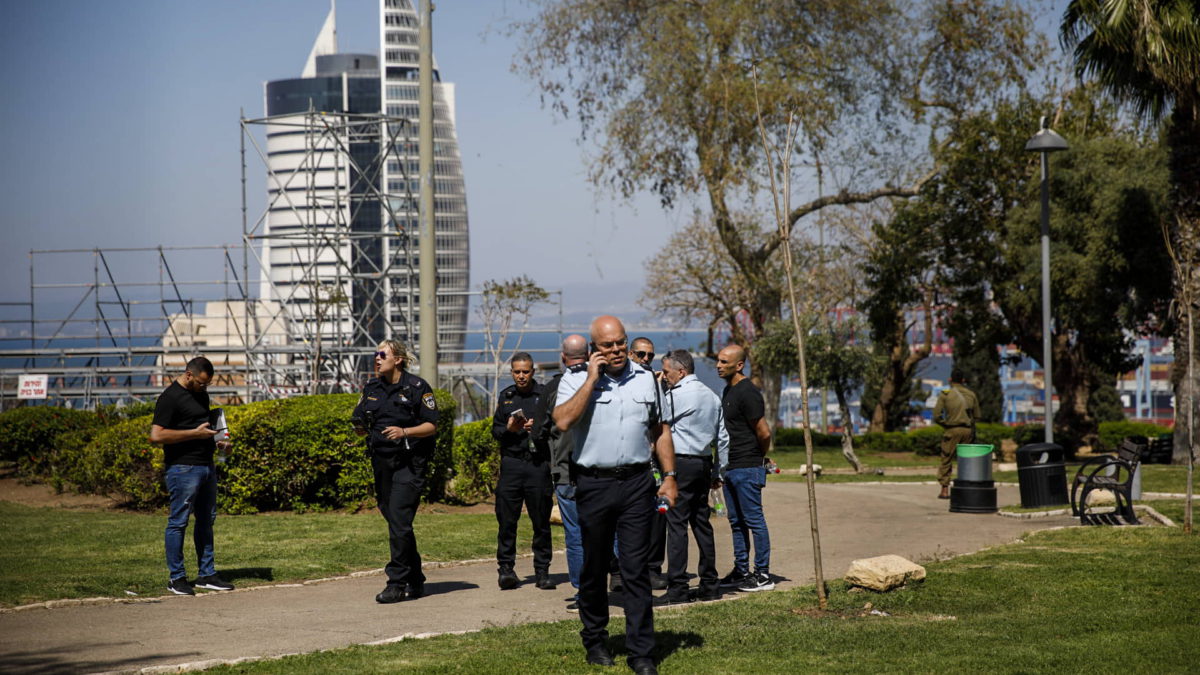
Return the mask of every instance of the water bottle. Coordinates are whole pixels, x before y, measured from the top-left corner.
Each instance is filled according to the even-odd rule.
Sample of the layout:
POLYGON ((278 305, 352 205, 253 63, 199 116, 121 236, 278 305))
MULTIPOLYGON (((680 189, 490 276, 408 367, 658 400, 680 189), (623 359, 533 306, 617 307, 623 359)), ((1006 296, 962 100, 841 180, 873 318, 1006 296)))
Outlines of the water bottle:
POLYGON ((764 466, 767 474, 780 474, 780 469, 776 463, 768 457, 769 458, 764 458, 764 466))
POLYGON ((709 501, 712 513, 717 517, 723 518, 728 516, 726 505, 723 498, 723 490, 720 488, 710 490, 709 501))
POLYGON ((661 514, 665 514, 669 510, 670 506, 668 500, 664 497, 661 496, 656 499, 656 508, 657 512, 661 514))

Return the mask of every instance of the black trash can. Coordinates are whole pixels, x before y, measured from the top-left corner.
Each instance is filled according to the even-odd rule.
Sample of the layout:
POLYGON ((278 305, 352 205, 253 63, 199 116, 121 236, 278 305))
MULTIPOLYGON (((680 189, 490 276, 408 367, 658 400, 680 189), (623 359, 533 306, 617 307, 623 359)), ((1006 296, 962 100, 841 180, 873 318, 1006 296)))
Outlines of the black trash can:
POLYGON ((1065 505, 1069 504, 1064 459, 1064 449, 1055 443, 1034 443, 1023 446, 1016 451, 1021 506, 1026 509, 1046 506, 1065 505))

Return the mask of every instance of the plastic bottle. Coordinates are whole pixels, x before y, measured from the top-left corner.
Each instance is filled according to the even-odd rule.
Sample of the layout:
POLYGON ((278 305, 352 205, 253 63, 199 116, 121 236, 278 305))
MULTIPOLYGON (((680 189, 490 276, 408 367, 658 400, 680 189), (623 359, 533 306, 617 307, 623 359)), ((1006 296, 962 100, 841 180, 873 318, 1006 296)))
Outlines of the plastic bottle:
POLYGON ((710 490, 709 501, 713 515, 724 518, 728 516, 727 508, 723 496, 723 491, 720 487, 710 490))
POLYGON ((656 500, 656 509, 659 514, 665 513, 669 510, 670 506, 668 500, 664 497, 658 497, 656 500))
POLYGON ((767 474, 780 474, 780 469, 776 463, 769 458, 764 458, 764 466, 767 474))

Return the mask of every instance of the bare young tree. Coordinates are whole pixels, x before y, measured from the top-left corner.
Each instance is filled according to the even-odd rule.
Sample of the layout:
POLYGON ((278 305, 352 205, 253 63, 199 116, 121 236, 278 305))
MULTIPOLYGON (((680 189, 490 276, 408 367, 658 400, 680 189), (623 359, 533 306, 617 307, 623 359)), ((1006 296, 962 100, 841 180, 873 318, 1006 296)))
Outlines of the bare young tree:
MULTIPOLYGON (((1188 361, 1187 366, 1187 395, 1184 400, 1188 435, 1185 441, 1188 447, 1184 532, 1190 534, 1193 529, 1193 502, 1194 484, 1193 480, 1196 451, 1196 436, 1195 417, 1197 408, 1195 363, 1196 345, 1196 314, 1200 309, 1200 226, 1180 224, 1175 229, 1174 238, 1170 229, 1164 226, 1164 240, 1174 268, 1176 285, 1174 308, 1177 320, 1184 323, 1187 336, 1188 361)), ((1182 219, 1188 216, 1176 214, 1177 218, 1182 219)))
POLYGON ((549 293, 524 274, 505 281, 486 280, 482 286, 482 300, 476 311, 483 325, 485 337, 485 348, 492 357, 494 369, 490 390, 490 407, 494 410, 497 400, 500 377, 504 361, 504 354, 519 349, 534 306, 549 299, 549 293), (516 342, 511 348, 507 348, 507 340, 515 325, 517 328, 516 342))

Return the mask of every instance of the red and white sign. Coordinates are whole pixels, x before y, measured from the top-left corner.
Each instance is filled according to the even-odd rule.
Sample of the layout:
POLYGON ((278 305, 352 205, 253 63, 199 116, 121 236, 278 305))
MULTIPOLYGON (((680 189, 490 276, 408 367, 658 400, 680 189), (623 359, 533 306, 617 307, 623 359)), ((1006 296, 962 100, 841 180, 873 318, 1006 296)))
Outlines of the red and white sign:
POLYGON ((47 398, 48 375, 42 374, 23 374, 19 376, 17 399, 43 399, 47 398))

